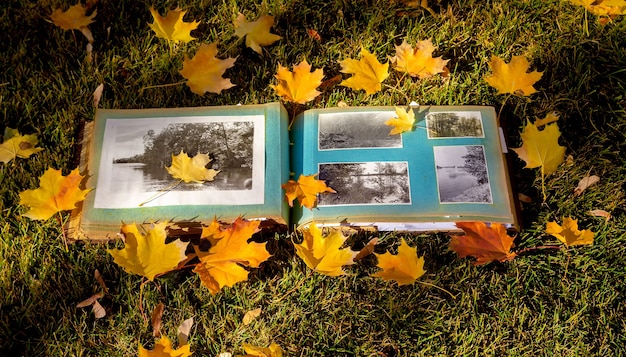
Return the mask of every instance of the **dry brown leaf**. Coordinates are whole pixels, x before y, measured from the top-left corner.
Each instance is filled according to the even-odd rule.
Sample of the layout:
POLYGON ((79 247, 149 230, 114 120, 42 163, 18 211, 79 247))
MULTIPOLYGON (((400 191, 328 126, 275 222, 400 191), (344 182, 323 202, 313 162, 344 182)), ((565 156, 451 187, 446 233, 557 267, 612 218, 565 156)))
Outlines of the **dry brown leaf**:
POLYGON ((164 310, 165 306, 163 303, 159 303, 154 309, 151 316, 151 323, 153 330, 153 336, 156 337, 160 337, 161 335, 160 328, 161 330, 162 321, 162 317, 164 310))
POLYGON ((588 211, 588 215, 589 214, 596 217, 604 217, 606 222, 608 222, 611 218, 611 214, 608 212, 604 210, 596 209, 597 210, 592 210, 588 211))
POLYGON ((354 261, 357 261, 366 257, 374 253, 374 249, 376 245, 378 242, 378 238, 373 238, 369 240, 369 241, 357 254, 354 259, 354 261))
POLYGON ((193 317, 182 321, 184 322, 179 326, 177 331, 178 343, 179 347, 187 344, 191 329, 193 325, 193 317))
POLYGON ((574 197, 576 197, 582 194, 585 189, 598 182, 599 182, 600 178, 596 175, 591 175, 593 176, 588 176, 584 177, 579 181, 578 185, 574 190, 574 197))
POLYGON ((256 308, 245 313, 243 318, 242 321, 242 322, 244 325, 248 325, 261 314, 262 310, 261 308, 256 308))
POLYGON ((95 90, 93 93, 93 106, 97 108, 98 106, 103 93, 104 85, 102 82, 95 90))

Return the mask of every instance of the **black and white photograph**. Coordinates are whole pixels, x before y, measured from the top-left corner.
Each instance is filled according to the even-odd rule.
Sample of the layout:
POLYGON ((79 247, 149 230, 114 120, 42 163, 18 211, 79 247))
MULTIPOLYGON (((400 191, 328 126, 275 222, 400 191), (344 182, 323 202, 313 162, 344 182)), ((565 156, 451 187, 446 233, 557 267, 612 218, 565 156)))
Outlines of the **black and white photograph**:
POLYGON ((108 119, 106 123, 95 201, 95 206, 101 208, 133 208, 147 200, 146 206, 181 205, 238 204, 262 203, 264 182, 264 129, 263 116, 244 117, 183 117, 124 119, 108 119), (176 156, 184 151, 190 158, 200 154, 207 154, 211 160, 204 168, 220 171, 212 181, 186 183, 172 177, 166 169, 172 165, 172 155, 176 156))
POLYGON ((385 122, 397 116, 393 110, 387 112, 357 112, 343 113, 321 114, 318 116, 319 144, 319 150, 329 150, 363 148, 402 148, 402 135, 389 135, 391 127, 385 124, 385 122))
POLYGON ((440 112, 430 113, 426 115, 426 120, 429 138, 471 137, 484 137, 483 127, 481 113, 478 111, 455 111, 453 112, 440 112))
POLYGON ((441 203, 492 203, 492 196, 488 176, 488 171, 484 151, 484 147, 479 145, 472 145, 468 146, 434 146, 434 155, 439 195, 439 199, 441 203))
POLYGON ((319 195, 318 206, 341 205, 388 204, 411 204, 408 162, 367 162, 365 163, 329 163, 319 164, 319 179, 325 181, 326 185, 334 189, 336 193, 323 194, 319 195))

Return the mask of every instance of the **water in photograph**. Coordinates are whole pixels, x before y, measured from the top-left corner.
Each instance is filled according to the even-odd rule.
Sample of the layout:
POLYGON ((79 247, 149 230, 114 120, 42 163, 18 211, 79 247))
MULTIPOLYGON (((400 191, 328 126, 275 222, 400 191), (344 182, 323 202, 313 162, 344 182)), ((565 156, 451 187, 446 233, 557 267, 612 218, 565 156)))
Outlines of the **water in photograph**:
POLYGON ((444 203, 450 201, 455 197, 463 193, 467 190, 478 185, 477 182, 476 177, 459 168, 448 167, 446 168, 437 168, 437 178, 439 186, 439 191, 441 199, 444 203))

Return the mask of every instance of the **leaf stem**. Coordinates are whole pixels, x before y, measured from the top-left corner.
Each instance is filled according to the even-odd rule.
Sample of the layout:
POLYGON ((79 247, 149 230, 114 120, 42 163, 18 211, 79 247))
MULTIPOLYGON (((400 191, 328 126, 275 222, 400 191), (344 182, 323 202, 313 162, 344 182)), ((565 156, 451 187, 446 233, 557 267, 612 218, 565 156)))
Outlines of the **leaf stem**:
POLYGON ((62 232, 63 239, 65 248, 65 252, 68 253, 69 251, 67 240, 66 231, 64 226, 62 220, 61 212, 59 211, 58 210, 56 218, 61 228, 62 232))
POLYGON ((159 85, 155 85, 143 87, 140 90, 140 92, 142 92, 147 89, 161 88, 177 86, 178 85, 187 83, 187 80, 178 82, 174 83, 171 83, 159 85))
POLYGON ((273 301, 273 303, 277 303, 283 300, 284 299, 299 288, 304 282, 312 276, 315 271, 316 270, 310 270, 308 274, 302 279, 291 289, 284 294, 279 298, 273 301))
POLYGON ((511 95, 511 93, 508 93, 506 97, 504 99, 501 105, 501 107, 499 111, 496 120, 497 118, 497 122, 499 126, 500 124, 500 120, 502 111, 505 106, 506 102, 507 102, 511 95))
POLYGON ((158 191, 153 195, 146 200, 140 203, 139 206, 142 206, 160 197, 171 190, 175 188, 181 183, 182 183, 182 180, 178 180, 180 181, 175 182, 164 188, 158 191))
POLYGON ((440 290, 448 294, 454 299, 456 298, 456 296, 452 294, 452 293, 445 289, 433 284, 421 281, 417 281, 417 282, 426 286, 429 286, 440 290))

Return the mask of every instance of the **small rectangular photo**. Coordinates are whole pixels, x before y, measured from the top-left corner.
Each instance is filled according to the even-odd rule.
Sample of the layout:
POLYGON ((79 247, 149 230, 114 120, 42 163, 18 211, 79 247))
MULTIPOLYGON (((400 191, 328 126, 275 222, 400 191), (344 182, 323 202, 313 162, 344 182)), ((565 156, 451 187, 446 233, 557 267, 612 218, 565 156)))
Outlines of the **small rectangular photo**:
POLYGON ((319 150, 330 150, 364 148, 402 148, 402 135, 389 135, 391 127, 385 124, 386 121, 395 117, 396 113, 392 111, 379 112, 362 112, 334 113, 320 114, 318 117, 318 146, 319 150))
POLYGON ((481 113, 478 111, 456 111, 452 112, 435 112, 426 114, 426 123, 429 138, 473 137, 484 137, 483 127, 481 113))
POLYGON ((263 202, 264 182, 264 131, 263 116, 254 117, 185 117, 110 119, 106 121, 94 204, 95 208, 133 208, 142 203, 146 206, 232 204, 250 204, 249 202, 263 202), (196 182, 183 182, 172 177, 166 168, 172 166, 172 155, 177 156, 183 152, 192 158, 198 154, 207 154, 211 160, 204 168, 219 171, 212 181, 196 182))
POLYGON ((489 182, 487 166, 484 151, 484 147, 480 145, 472 145, 468 146, 434 146, 434 155, 439 197, 440 203, 483 203, 488 204, 492 203, 492 195, 489 182))
POLYGON ((326 185, 334 189, 336 193, 323 194, 319 195, 318 206, 347 205, 411 204, 410 183, 407 162, 366 162, 364 163, 319 163, 319 179, 325 181, 326 185))

